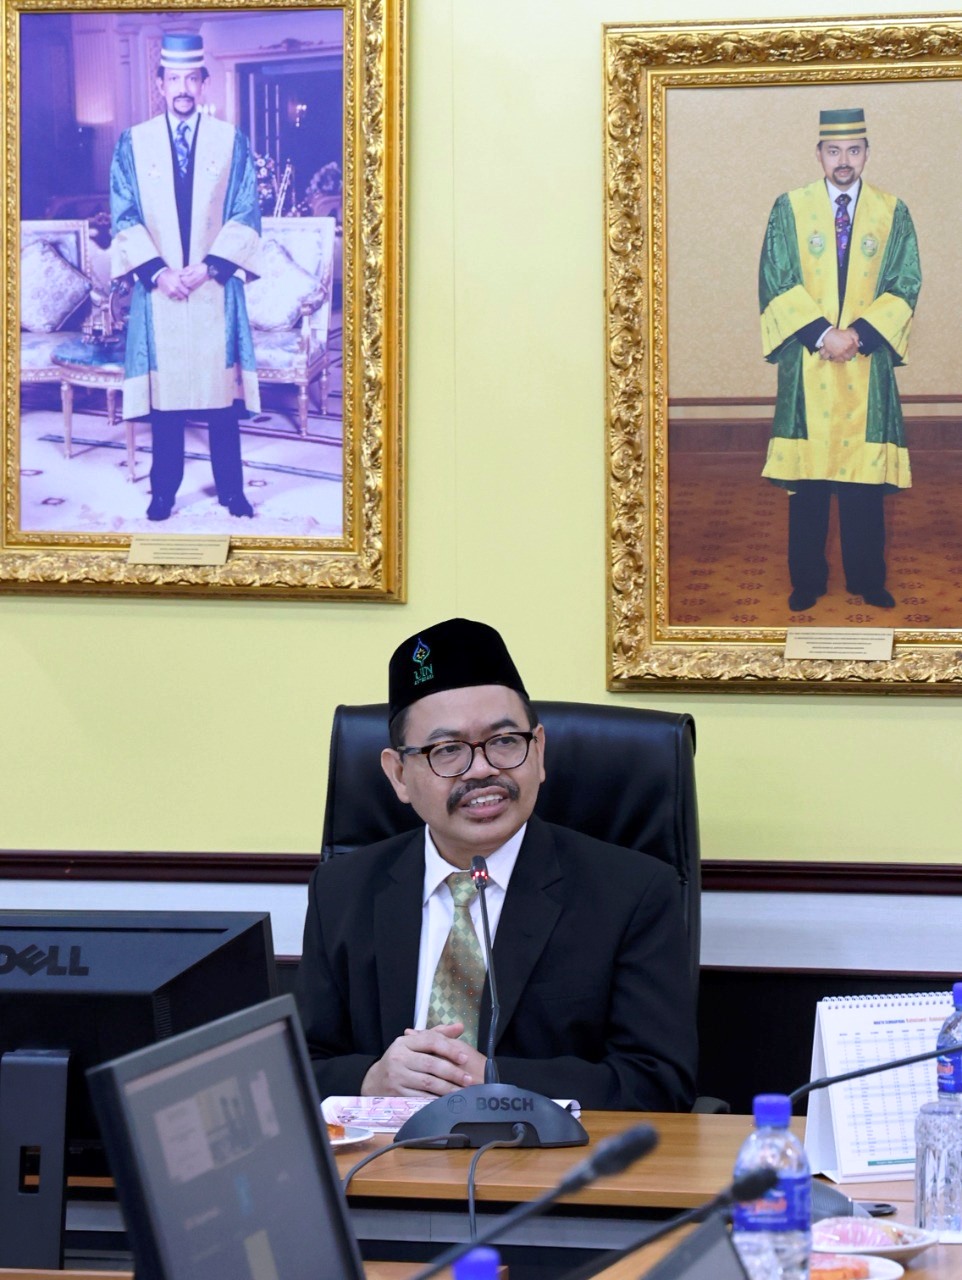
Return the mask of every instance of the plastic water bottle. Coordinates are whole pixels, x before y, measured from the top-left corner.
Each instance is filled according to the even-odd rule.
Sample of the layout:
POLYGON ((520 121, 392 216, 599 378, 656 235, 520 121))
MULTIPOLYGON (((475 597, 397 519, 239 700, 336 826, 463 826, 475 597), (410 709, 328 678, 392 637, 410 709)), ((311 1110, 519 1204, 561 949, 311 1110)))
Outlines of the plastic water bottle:
POLYGON ((453 1268, 455 1280, 496 1280, 500 1264, 500 1256, 496 1250, 489 1247, 479 1246, 472 1250, 454 1263, 453 1268))
MULTIPOLYGON (((938 1089, 940 1095, 949 1095, 956 1099, 962 1098, 962 1054, 947 1054, 936 1059, 938 1089)), ((941 1050, 962 1046, 962 982, 957 982, 953 985, 952 996, 954 1008, 952 1013, 945 1019, 940 1030, 936 1047, 941 1050)))
MULTIPOLYGON (((922 1105, 916 1121, 916 1222, 925 1229, 938 1232, 941 1240, 948 1243, 962 1243, 962 1054, 947 1054, 936 1059, 938 1100, 922 1105)), ((940 1050, 962 1045, 962 982, 955 982, 952 994, 954 1009, 942 1025, 936 1045, 940 1050)))
POLYGON ((811 1177, 809 1163, 803 1145, 790 1131, 791 1101, 785 1094, 764 1094, 754 1097, 753 1110, 756 1128, 741 1147, 734 1169, 735 1178, 761 1168, 774 1168, 778 1173, 778 1182, 760 1200, 733 1207, 733 1241, 752 1280, 808 1280, 811 1243, 811 1177))

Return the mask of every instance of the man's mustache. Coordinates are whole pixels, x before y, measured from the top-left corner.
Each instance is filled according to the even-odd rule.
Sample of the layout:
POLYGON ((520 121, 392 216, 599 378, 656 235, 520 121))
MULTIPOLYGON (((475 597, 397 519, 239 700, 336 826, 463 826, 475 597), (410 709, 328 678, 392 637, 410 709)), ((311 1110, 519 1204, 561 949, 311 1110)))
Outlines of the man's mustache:
POLYGON ((446 803, 447 813, 452 814, 462 801, 473 791, 489 789, 493 786, 501 787, 511 800, 518 800, 520 793, 519 787, 509 777, 500 777, 495 784, 489 779, 472 779, 461 784, 454 789, 449 796, 446 803))

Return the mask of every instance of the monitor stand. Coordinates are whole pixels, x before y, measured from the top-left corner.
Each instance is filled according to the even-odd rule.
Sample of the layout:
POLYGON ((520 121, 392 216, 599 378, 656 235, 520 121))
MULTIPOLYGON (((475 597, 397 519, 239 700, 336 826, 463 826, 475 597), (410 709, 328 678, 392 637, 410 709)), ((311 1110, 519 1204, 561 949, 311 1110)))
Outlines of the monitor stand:
POLYGON ((0 1267, 62 1270, 65 1205, 65 1150, 66 1106, 69 1052, 61 1050, 23 1050, 10 1051, 0 1057, 0 1267))

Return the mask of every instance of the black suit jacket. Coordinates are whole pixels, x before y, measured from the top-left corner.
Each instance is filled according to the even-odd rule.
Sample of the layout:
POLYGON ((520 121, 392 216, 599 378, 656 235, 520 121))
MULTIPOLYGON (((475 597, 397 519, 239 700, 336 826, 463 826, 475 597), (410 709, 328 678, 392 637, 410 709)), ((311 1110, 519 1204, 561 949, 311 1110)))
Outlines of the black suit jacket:
MULTIPOLYGON (((696 1054, 695 1020, 678 881, 672 869, 654 858, 612 846, 531 816, 509 886, 493 946, 502 1012, 496 1057, 502 1081, 555 1097, 575 1097, 588 1109, 687 1110, 693 1101, 696 1054)), ((423 828, 320 864, 311 880, 297 996, 321 1094, 357 1094, 367 1070, 414 1020, 424 867, 423 828)), ((485 1046, 490 1018, 490 995, 486 984, 480 1015, 479 1046, 485 1046)))

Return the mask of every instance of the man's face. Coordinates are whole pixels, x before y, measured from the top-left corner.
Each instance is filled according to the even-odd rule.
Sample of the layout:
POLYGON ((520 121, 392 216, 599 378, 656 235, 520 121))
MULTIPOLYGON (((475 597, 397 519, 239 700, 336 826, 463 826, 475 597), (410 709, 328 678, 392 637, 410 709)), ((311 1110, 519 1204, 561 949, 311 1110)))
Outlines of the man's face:
POLYGON ((845 191, 852 187, 861 175, 868 156, 868 143, 865 138, 824 140, 819 143, 816 154, 826 176, 838 189, 845 191))
POLYGON ((167 110, 171 115, 187 119, 194 113, 202 97, 204 79, 200 70, 177 70, 165 67, 162 78, 157 81, 159 91, 165 102, 167 110))
MULTIPOLYGON (((439 852, 454 865, 467 870, 474 855, 488 856, 510 838, 532 814, 540 783, 544 780, 543 755, 544 732, 539 724, 524 763, 514 769, 500 770, 490 765, 479 748, 467 773, 453 778, 440 778, 433 772, 425 755, 402 756, 388 748, 382 754, 382 767, 401 801, 412 805, 419 817, 427 823, 439 852)), ((523 702, 516 692, 496 684, 440 692, 423 698, 409 707, 403 745, 417 747, 454 740, 481 742, 505 729, 527 731, 529 724, 523 702)))

